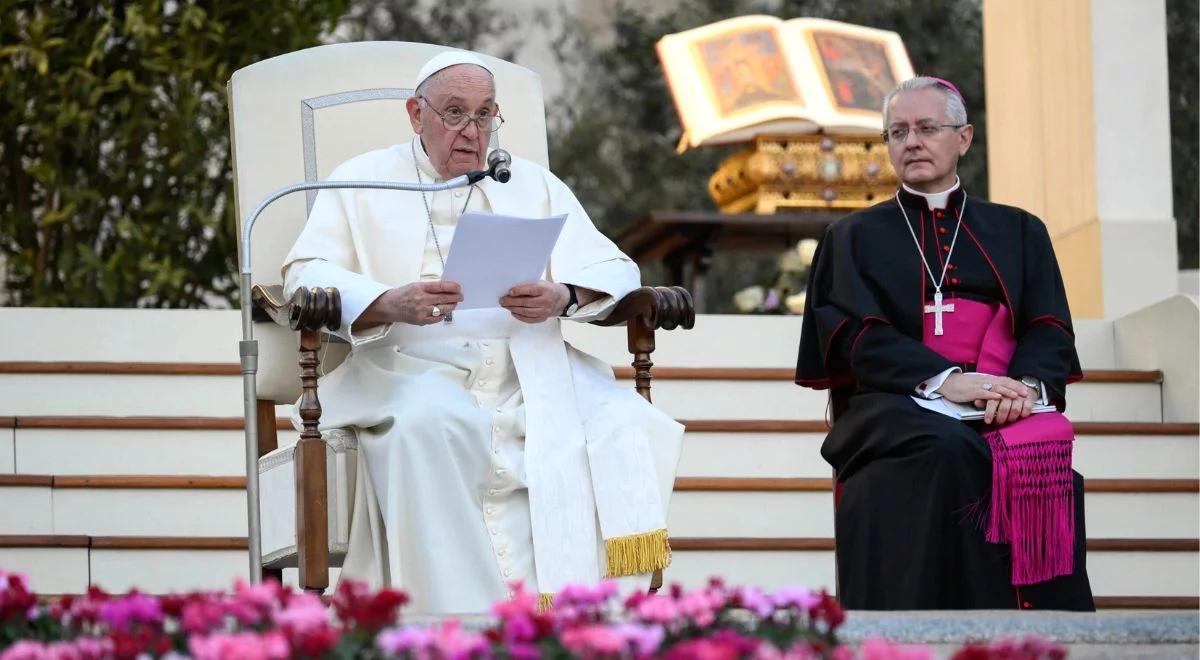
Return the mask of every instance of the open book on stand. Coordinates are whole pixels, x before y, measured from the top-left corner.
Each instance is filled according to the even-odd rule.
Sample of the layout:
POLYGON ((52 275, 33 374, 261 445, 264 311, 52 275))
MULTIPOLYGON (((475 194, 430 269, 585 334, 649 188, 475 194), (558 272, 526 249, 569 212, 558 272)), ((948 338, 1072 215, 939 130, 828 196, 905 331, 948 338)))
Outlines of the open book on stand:
POLYGON ((913 76, 912 66, 898 33, 820 19, 799 18, 786 21, 770 16, 743 16, 663 37, 655 46, 684 129, 679 149, 708 145, 745 142, 762 133, 799 134, 820 132, 874 136, 882 130, 881 109, 883 98, 896 84, 913 76))

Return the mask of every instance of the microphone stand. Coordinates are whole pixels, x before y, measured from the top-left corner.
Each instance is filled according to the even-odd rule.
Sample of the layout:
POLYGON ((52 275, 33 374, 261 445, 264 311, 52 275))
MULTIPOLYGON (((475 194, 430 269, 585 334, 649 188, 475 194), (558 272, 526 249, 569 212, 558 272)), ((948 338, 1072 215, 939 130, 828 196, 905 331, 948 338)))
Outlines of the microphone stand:
POLYGON ((261 520, 259 507, 258 452, 258 423, 256 411, 256 378, 258 367, 258 344, 253 335, 251 288, 251 235, 257 219, 270 204, 287 195, 301 191, 331 189, 369 189, 434 192, 472 185, 488 176, 497 177, 497 165, 489 162, 489 170, 471 172, 440 183, 420 183, 373 181, 326 181, 295 184, 278 189, 266 196, 243 222, 241 240, 240 296, 241 302, 242 339, 239 343, 240 365, 243 378, 245 430, 246 486, 248 520, 249 574, 252 583, 260 583, 262 578, 261 551, 261 520))

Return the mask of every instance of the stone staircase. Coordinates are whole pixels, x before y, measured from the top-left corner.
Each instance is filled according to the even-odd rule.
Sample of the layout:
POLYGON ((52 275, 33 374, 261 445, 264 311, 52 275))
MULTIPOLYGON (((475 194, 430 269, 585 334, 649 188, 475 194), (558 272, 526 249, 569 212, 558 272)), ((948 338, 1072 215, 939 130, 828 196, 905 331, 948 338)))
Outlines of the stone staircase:
MULTIPOLYGON (((115 591, 137 586, 150 592, 223 587, 247 573, 241 384, 235 359, 239 328, 235 311, 78 310, 0 310, 0 508, 0 567, 28 572, 41 593, 79 593, 90 583, 115 591)), ((798 318, 701 316, 694 331, 664 333, 657 342, 654 402, 688 427, 669 519, 675 553, 668 580, 696 584, 716 574, 736 583, 834 585, 833 524, 830 470, 817 453, 826 428, 824 395, 792 385, 790 368, 799 336, 798 318)), ((1200 431, 1196 422, 1163 422, 1161 372, 1118 370, 1112 354, 1112 323, 1084 321, 1078 329, 1087 377, 1069 389, 1069 414, 1077 428, 1076 468, 1087 477, 1089 569, 1101 607, 1197 608, 1200 603, 1200 431)), ((618 366, 618 377, 630 378, 622 330, 571 326, 570 341, 618 366)), ((294 442, 297 434, 282 423, 281 443, 294 442)))

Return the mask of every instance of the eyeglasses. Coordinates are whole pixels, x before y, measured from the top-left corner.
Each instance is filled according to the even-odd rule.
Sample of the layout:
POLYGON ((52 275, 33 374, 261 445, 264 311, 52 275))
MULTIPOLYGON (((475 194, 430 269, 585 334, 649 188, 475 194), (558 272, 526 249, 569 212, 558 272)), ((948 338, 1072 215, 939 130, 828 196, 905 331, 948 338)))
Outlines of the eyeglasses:
POLYGON ((503 117, 488 110, 483 110, 478 114, 473 116, 463 112, 460 108, 452 107, 443 112, 436 109, 426 97, 419 96, 434 113, 438 115, 447 130, 462 130, 469 122, 473 122, 480 131, 485 133, 497 130, 504 122, 503 117))
POLYGON ((930 138, 938 134, 943 128, 960 129, 966 124, 950 125, 922 124, 912 128, 908 126, 894 126, 887 129, 881 133, 883 140, 888 143, 894 142, 901 143, 905 141, 909 135, 910 131, 914 131, 918 138, 922 140, 930 138))

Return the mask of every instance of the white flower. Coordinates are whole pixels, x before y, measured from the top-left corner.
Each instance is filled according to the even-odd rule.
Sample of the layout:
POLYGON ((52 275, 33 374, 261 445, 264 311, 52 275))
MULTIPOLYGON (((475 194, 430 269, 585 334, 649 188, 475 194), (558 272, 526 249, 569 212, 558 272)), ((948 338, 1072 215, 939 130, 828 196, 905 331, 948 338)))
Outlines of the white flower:
POLYGON ((751 312, 760 309, 765 299, 765 292, 763 286, 750 286, 736 293, 733 298, 735 306, 742 312, 751 312))
POLYGON ((789 313, 799 315, 804 313, 804 311, 806 300, 806 292, 803 291, 796 294, 788 296, 785 300, 785 305, 789 312, 789 313))
POLYGON ((799 241, 796 246, 796 252, 804 266, 807 267, 811 265, 819 242, 815 239, 807 238, 799 241))
POLYGON ((803 261, 797 250, 787 250, 778 258, 778 266, 781 271, 786 272, 799 272, 805 270, 809 264, 803 261))

